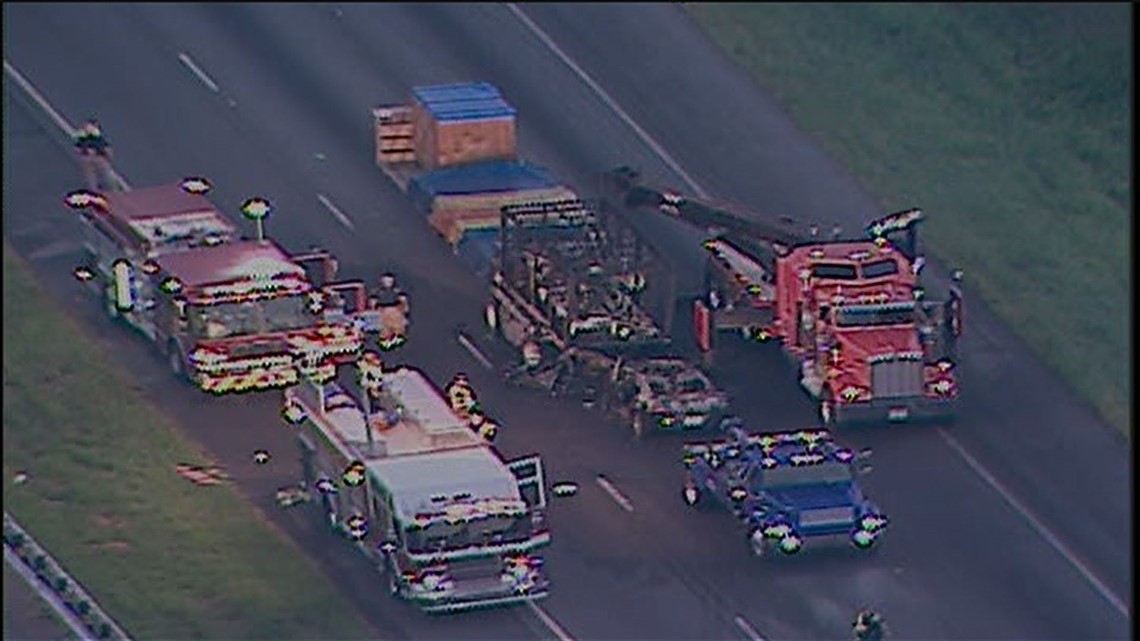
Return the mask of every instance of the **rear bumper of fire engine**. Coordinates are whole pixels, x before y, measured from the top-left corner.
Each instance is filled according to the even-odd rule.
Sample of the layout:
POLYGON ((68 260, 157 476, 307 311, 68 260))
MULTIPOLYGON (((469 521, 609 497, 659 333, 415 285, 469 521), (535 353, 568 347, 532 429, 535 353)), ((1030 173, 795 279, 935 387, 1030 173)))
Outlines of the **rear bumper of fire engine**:
POLYGON ((503 583, 498 577, 484 579, 459 581, 453 589, 445 591, 428 593, 410 593, 406 597, 424 612, 441 614, 477 609, 503 606, 542 599, 548 596, 549 582, 543 577, 527 590, 520 590, 512 584, 503 583))
POLYGON ((938 422, 950 420, 955 416, 957 408, 957 400, 953 398, 945 399, 926 397, 910 397, 906 398, 874 399, 870 401, 851 403, 837 403, 834 410, 837 423, 843 424, 888 422, 893 423, 938 422))

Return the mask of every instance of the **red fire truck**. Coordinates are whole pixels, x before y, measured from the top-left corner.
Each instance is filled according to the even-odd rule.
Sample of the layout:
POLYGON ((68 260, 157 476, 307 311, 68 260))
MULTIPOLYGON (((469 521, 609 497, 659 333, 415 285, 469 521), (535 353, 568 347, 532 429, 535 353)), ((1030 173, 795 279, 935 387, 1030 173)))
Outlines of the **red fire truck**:
POLYGON ((868 238, 821 238, 816 227, 805 228, 786 218, 775 221, 740 214, 733 207, 642 184, 635 170, 620 168, 607 174, 604 183, 608 200, 626 213, 659 212, 714 232, 704 245, 708 255, 703 296, 694 302, 694 332, 699 349, 711 356, 721 330, 732 330, 754 341, 777 340, 799 369, 801 384, 818 402, 824 424, 882 420, 897 421, 952 417, 957 400, 956 345, 962 325, 961 273, 956 269, 945 301, 927 301, 919 277, 925 259, 918 253, 917 227, 924 214, 915 208, 872 221, 867 228, 868 238))
POLYGON ((107 315, 141 332, 164 353, 173 372, 204 390, 218 394, 279 387, 298 382, 300 374, 332 377, 337 363, 355 361, 364 341, 359 324, 339 310, 335 322, 324 302, 331 296, 349 300, 350 309, 367 314, 365 287, 361 281, 334 283, 336 260, 324 250, 292 256, 273 241, 241 239, 235 226, 204 196, 210 186, 200 178, 181 182, 134 190, 102 193, 83 191, 70 193, 65 201, 80 213, 88 262, 76 270, 76 276, 99 290, 107 315))

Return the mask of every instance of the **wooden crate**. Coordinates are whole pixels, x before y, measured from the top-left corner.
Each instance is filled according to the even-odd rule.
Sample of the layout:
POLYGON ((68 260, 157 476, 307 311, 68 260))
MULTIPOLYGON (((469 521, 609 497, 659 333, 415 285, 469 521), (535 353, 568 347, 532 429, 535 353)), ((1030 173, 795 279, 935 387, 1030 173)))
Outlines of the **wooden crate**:
POLYGON ((416 123, 414 130, 414 143, 418 162, 428 170, 494 159, 512 159, 516 157, 516 137, 513 117, 485 120, 445 122, 436 122, 429 117, 416 123))
POLYGON ((381 164, 391 164, 409 162, 415 160, 414 137, 414 128, 411 120, 413 111, 406 106, 392 106, 373 109, 373 124, 375 141, 376 163, 381 164))

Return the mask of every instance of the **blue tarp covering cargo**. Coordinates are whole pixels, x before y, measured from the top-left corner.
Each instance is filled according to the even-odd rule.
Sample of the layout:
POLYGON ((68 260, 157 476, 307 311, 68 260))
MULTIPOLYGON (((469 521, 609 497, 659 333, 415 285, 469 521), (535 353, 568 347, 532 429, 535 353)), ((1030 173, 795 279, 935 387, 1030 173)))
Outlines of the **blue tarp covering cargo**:
POLYGON ((545 189, 557 187, 558 183, 545 169, 525 162, 524 161, 490 161, 426 173, 412 178, 408 185, 408 197, 415 208, 425 215, 431 214, 433 200, 438 196, 447 195, 472 194, 545 189))
POLYGON ((501 118, 514 118, 516 111, 501 99, 481 101, 468 101, 441 103, 430 103, 426 108, 436 122, 445 123, 461 121, 486 120, 501 118))
POLYGON ((498 229, 470 230, 460 239, 455 248, 456 253, 462 263, 480 279, 486 279, 490 277, 495 257, 498 251, 500 233, 498 229))
POLYGON ((413 97, 432 117, 437 123, 502 118, 514 118, 516 110, 507 103, 496 88, 488 83, 468 83, 462 84, 414 88, 413 97))
POLYGON ((493 99, 502 97, 501 93, 493 84, 486 82, 469 82, 461 83, 414 87, 411 92, 414 99, 425 106, 429 103, 438 102, 493 99))

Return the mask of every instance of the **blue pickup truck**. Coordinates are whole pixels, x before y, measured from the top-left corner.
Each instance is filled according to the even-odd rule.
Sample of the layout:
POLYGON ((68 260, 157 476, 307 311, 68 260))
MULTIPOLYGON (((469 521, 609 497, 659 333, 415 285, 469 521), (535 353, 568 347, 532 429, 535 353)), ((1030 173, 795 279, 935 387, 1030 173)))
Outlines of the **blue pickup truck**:
POLYGON ((836 443, 828 430, 814 429, 774 433, 748 434, 739 418, 728 418, 720 425, 728 438, 716 441, 684 444, 685 481, 682 495, 685 502, 694 508, 716 502, 728 509, 746 526, 751 551, 759 557, 771 556, 776 549, 788 556, 800 551, 807 542, 839 542, 863 550, 873 548, 887 525, 887 519, 863 493, 857 480, 860 463, 869 453, 857 453, 836 443))

